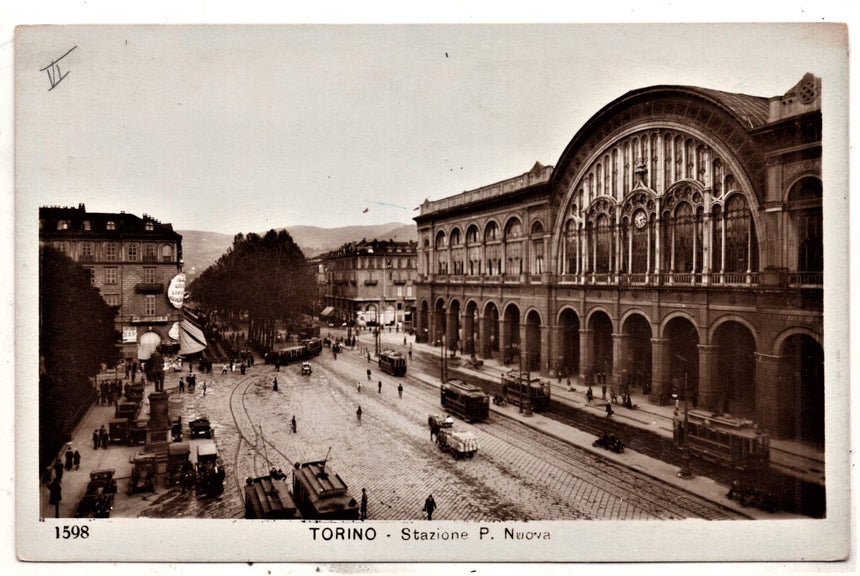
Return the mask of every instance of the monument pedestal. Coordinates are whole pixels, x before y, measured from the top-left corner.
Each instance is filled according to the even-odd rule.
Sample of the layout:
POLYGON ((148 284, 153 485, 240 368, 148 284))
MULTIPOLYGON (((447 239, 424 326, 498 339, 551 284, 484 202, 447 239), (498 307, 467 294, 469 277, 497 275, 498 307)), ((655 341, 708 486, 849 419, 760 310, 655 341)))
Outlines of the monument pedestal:
POLYGON ((166 473, 168 447, 170 438, 170 425, 168 415, 168 393, 160 391, 149 394, 150 416, 147 429, 146 443, 144 449, 145 453, 156 455, 156 463, 157 473, 166 473))

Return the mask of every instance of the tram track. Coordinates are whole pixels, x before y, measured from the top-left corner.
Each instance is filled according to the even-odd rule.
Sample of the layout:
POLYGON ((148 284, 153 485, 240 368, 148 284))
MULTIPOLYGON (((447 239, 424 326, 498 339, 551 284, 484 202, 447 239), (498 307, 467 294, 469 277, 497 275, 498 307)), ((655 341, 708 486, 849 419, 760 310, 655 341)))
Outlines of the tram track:
POLYGON ((236 480, 239 494, 243 493, 245 479, 241 472, 240 459, 243 447, 243 443, 249 446, 253 451, 251 467, 256 477, 261 475, 259 470, 258 463, 260 456, 266 461, 265 474, 269 472, 268 447, 287 461, 290 461, 284 453, 257 431, 254 420, 246 404, 246 395, 251 386, 259 382, 259 377, 253 377, 249 376, 238 381, 231 391, 229 402, 229 407, 238 435, 238 439, 233 460, 233 474, 236 480), (247 425, 244 429, 239 419, 246 420, 252 432, 247 434, 247 425), (237 400, 237 391, 244 387, 239 395, 237 400))
MULTIPOLYGON (((660 519, 685 518, 699 518, 711 520, 746 519, 750 517, 719 504, 699 497, 685 489, 668 484, 652 475, 622 463, 613 462, 596 452, 535 430, 500 411, 493 410, 487 424, 475 427, 480 434, 494 438, 519 450, 537 460, 539 466, 558 470, 558 476, 571 475, 594 488, 585 492, 608 491, 625 504, 641 512, 642 517, 660 519)), ((438 395, 438 387, 422 379, 411 377, 410 381, 418 385, 429 394, 438 395)), ((426 367, 432 363, 422 359, 419 363, 418 369, 426 373, 426 367)), ((593 427, 589 432, 599 435, 604 431, 593 427)), ((499 468, 504 468, 505 462, 497 462, 499 468)))

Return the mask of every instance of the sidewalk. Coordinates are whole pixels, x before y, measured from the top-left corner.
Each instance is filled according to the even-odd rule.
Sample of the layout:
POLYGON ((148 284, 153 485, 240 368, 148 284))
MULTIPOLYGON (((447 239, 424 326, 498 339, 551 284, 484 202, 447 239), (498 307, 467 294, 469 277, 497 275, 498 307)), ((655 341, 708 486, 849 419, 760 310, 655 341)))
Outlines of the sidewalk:
MULTIPOLYGON (((809 482, 824 484, 824 454, 798 442, 771 439, 770 444, 771 451, 770 458, 772 467, 809 482)), ((613 418, 635 427, 650 430, 668 438, 672 438, 674 405, 659 406, 649 403, 648 398, 635 390, 631 395, 632 403, 636 406, 636 410, 629 410, 620 405, 615 407, 613 418)), ((567 391, 566 378, 560 386, 557 379, 543 378, 551 384, 552 396, 554 400, 566 403, 579 409, 590 411, 599 416, 605 414, 604 403, 600 396, 600 388, 592 387, 596 397, 592 406, 586 402, 586 387, 578 385, 575 377, 570 379, 574 392, 567 391)), ((462 362, 454 368, 458 371, 474 379, 500 382, 502 372, 511 370, 494 359, 485 359, 480 370, 471 369, 462 362)), ((438 347, 412 342, 414 350, 433 355, 439 355, 438 347)))
MULTIPOLYGON (((632 467, 638 470, 754 518, 770 519, 781 518, 806 518, 802 516, 782 512, 774 514, 751 508, 743 508, 735 501, 726 499, 728 487, 702 475, 685 480, 678 477, 678 467, 627 449, 622 455, 591 447, 596 436, 538 414, 527 416, 520 414, 516 406, 499 407, 491 404, 491 409, 568 443, 594 451, 609 459, 632 467)), ((800 443, 771 439, 771 467, 808 481, 824 484, 824 455, 800 443)), ((674 405, 658 406, 649 403, 647 397, 639 393, 631 393, 631 399, 636 409, 632 410, 617 405, 612 418, 630 426, 647 430, 669 439, 673 437, 674 405)), ((553 400, 592 413, 598 417, 605 417, 605 402, 598 387, 593 404, 587 404, 586 389, 571 378, 572 391, 568 391, 566 378, 559 384, 557 379, 545 378, 550 383, 553 400)), ((457 356, 459 362, 450 368, 474 381, 500 382, 502 373, 512 369, 493 359, 485 359, 480 369, 471 369, 457 356)), ((407 337, 407 349, 411 342, 413 352, 439 357, 439 347, 423 343, 416 343, 412 337, 407 337)), ((381 342, 398 349, 403 347, 403 333, 382 332, 381 342)), ((412 372, 412 376, 434 385, 439 385, 438 376, 422 375, 412 372)))

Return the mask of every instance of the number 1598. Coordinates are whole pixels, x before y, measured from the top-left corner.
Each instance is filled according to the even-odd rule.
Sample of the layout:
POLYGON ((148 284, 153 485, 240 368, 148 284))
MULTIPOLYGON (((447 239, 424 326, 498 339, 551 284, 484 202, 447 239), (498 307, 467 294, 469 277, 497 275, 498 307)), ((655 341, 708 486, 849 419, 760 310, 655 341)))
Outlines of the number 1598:
POLYGON ((55 528, 55 535, 56 539, 84 539, 88 538, 89 534, 88 526, 85 525, 81 526, 74 525, 72 526, 65 526, 61 527, 57 526, 55 528))

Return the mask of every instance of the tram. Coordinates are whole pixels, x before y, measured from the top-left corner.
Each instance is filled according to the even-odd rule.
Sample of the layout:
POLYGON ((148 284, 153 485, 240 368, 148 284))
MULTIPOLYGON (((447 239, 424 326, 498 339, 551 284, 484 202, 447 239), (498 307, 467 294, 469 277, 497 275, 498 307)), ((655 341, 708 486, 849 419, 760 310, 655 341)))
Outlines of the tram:
POLYGON ((379 358, 378 365, 382 371, 395 376, 403 376, 406 372, 406 359, 401 353, 388 349, 381 351, 379 358))
POLYGON ((315 520, 354 520, 359 518, 359 506, 355 499, 349 495, 346 483, 334 472, 326 468, 326 460, 296 464, 293 470, 293 497, 296 506, 304 519, 315 520))
POLYGON ((321 338, 310 338, 301 342, 304 347, 307 355, 307 358, 311 358, 319 355, 322 351, 323 346, 321 338))
POLYGON ((538 378, 532 378, 529 373, 522 374, 515 370, 501 373, 502 395, 507 402, 525 407, 530 406, 533 411, 548 411, 550 404, 551 392, 549 383, 538 378))
POLYGON ((482 389, 459 380, 449 380, 441 385, 441 405, 449 412, 469 422, 484 421, 488 419, 490 398, 482 389))
POLYGON ((248 477, 244 489, 245 519, 293 519, 298 517, 297 509, 289 491, 287 483, 281 477, 265 476, 252 479, 248 477))
POLYGON ((769 460, 769 436, 755 427, 751 421, 727 416, 714 415, 704 411, 692 410, 687 413, 686 424, 683 411, 676 411, 673 424, 673 436, 676 447, 686 447, 693 454, 710 461, 742 470, 767 468, 769 460))
POLYGON ((312 338, 303 341, 299 344, 266 353, 264 359, 267 364, 271 364, 277 361, 279 365, 285 365, 306 360, 319 355, 323 348, 321 339, 317 338, 312 338))

